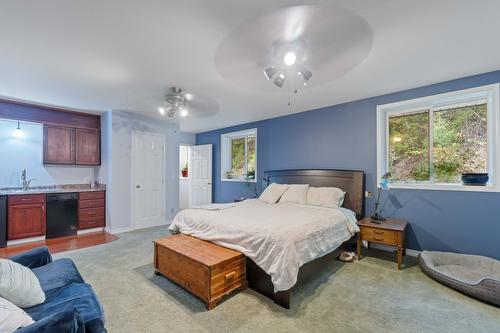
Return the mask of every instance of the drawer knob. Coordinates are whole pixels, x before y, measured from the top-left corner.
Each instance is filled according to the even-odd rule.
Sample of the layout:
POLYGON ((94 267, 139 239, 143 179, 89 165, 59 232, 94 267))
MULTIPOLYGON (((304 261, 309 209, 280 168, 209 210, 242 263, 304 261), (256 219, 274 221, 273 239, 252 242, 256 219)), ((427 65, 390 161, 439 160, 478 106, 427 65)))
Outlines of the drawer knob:
POLYGON ((231 272, 225 275, 225 279, 227 280, 231 279, 235 276, 236 272, 234 271, 231 272))
POLYGON ((382 238, 378 238, 374 237, 374 241, 384 241, 384 239, 382 238))
POLYGON ((385 233, 382 231, 374 231, 374 233, 379 235, 383 235, 385 233))

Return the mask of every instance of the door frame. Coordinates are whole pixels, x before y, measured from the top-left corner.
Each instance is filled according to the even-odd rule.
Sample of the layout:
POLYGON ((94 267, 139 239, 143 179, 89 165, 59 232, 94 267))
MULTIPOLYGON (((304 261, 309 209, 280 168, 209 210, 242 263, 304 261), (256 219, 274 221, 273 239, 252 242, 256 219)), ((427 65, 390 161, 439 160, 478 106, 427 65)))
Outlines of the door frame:
POLYGON ((162 133, 142 131, 138 130, 131 130, 131 174, 130 183, 131 195, 130 199, 131 199, 130 205, 131 221, 130 226, 132 230, 154 227, 155 225, 142 226, 138 226, 136 222, 135 211, 135 157, 134 138, 139 135, 149 135, 161 137, 163 141, 163 150, 162 148, 163 160, 162 172, 163 178, 162 191, 163 201, 163 205, 162 209, 163 213, 163 220, 160 225, 166 224, 166 214, 165 210, 166 204, 166 136, 162 133))

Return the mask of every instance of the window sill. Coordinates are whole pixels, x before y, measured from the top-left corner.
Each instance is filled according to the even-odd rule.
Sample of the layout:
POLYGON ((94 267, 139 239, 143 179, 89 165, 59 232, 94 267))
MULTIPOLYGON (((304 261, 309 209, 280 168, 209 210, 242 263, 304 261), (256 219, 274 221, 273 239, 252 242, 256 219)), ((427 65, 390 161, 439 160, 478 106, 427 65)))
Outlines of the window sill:
POLYGON ((178 178, 181 180, 187 180, 190 178, 188 177, 182 177, 182 176, 178 178))
POLYGON ((402 183, 400 184, 389 184, 389 189, 398 189, 421 190, 426 190, 449 191, 453 191, 476 192, 500 192, 500 187, 491 185, 481 186, 467 186, 459 184, 411 184, 407 183, 407 184, 402 183))
POLYGON ((221 181, 226 182, 237 182, 252 183, 256 183, 256 179, 248 179, 240 178, 234 179, 222 178, 221 181))

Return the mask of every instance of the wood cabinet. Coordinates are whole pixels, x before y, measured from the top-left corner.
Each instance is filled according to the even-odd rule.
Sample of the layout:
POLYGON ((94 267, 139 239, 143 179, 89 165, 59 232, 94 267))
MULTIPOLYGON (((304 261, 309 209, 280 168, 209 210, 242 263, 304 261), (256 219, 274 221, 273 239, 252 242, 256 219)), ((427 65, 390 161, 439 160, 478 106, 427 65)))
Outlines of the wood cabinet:
POLYGON ((43 160, 44 164, 77 165, 100 165, 100 130, 74 128, 62 126, 48 125, 44 125, 44 129, 43 160))
POLYGON ((11 240, 45 235, 46 227, 46 214, 45 210, 46 206, 45 199, 45 195, 24 195, 8 196, 8 222, 7 226, 8 232, 8 239, 11 240))
POLYGON ((90 192, 81 192, 79 196, 78 229, 80 230, 99 227, 103 227, 106 225, 105 212, 105 191, 94 191, 90 192))
POLYGON ((75 164, 80 165, 100 165, 100 131, 96 130, 80 129, 75 129, 75 164))
POLYGON ((74 129, 68 127, 60 126, 44 125, 43 152, 43 160, 44 164, 62 164, 71 165, 75 163, 74 145, 74 129))

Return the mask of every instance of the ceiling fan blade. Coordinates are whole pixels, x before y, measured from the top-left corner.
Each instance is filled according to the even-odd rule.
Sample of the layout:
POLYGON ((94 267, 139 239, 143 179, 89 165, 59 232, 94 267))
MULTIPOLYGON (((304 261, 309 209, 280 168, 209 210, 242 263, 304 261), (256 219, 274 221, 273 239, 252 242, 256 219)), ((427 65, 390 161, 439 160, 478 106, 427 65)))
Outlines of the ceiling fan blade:
POLYGON ((216 69, 223 78, 232 84, 259 90, 269 90, 269 85, 262 75, 262 71, 274 64, 279 65, 283 64, 283 57, 280 58, 281 52, 272 53, 273 44, 277 41, 284 43, 294 43, 299 40, 303 40, 305 47, 303 55, 299 55, 301 64, 314 73, 314 80, 309 81, 314 85, 320 85, 337 79, 351 70, 358 65, 368 56, 373 44, 373 32, 366 19, 354 12, 339 6, 331 5, 306 5, 302 6, 283 7, 259 16, 244 23, 229 33, 217 48, 215 58, 216 69))
POLYGON ((187 103, 188 117, 203 118, 211 116, 217 113, 220 108, 216 101, 211 98, 204 95, 198 94, 193 94, 193 98, 187 103))

